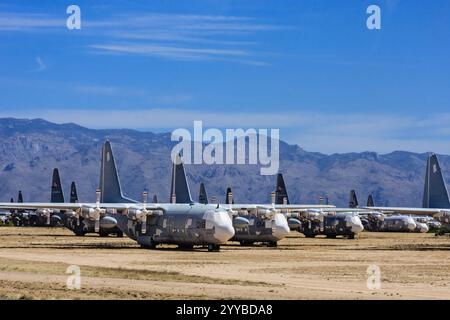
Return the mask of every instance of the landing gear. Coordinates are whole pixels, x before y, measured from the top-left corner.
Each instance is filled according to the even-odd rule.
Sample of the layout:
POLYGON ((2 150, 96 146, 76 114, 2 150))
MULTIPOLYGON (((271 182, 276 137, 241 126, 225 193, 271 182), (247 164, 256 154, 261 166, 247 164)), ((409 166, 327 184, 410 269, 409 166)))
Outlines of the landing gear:
POLYGON ((83 230, 73 230, 74 234, 77 236, 85 236, 86 232, 83 230))
POLYGON ((119 232, 117 232, 116 236, 119 238, 123 238, 123 232, 121 231, 119 232))
POLYGON ((178 247, 179 249, 184 250, 193 250, 193 245, 189 244, 179 244, 178 247))
POLYGON ((208 247, 208 252, 219 252, 220 250, 220 245, 216 244, 209 244, 208 247))
POLYGON ((275 241, 271 241, 267 243, 267 247, 277 247, 277 242, 275 241))
POLYGON ((156 248, 156 246, 155 242, 151 239, 145 243, 140 243, 140 247, 144 249, 150 249, 152 250, 156 248))
POLYGON ((99 231, 99 236, 102 237, 108 237, 109 233, 104 231, 99 230, 101 231, 99 231))
POLYGON ((350 234, 348 237, 348 239, 355 239, 355 234, 350 234))
POLYGON ((254 242, 243 240, 241 240, 240 243, 241 246, 253 246, 254 244, 254 242))
POLYGON ((336 237, 336 235, 334 234, 329 234, 325 236, 327 237, 325 238, 335 239, 336 237))

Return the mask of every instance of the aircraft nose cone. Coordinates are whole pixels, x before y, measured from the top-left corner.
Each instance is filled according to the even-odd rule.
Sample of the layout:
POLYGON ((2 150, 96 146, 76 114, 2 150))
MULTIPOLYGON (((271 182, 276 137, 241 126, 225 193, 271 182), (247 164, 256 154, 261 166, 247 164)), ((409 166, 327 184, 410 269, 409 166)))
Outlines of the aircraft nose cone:
POLYGON ((229 225, 225 225, 215 226, 214 238, 218 240, 218 243, 224 243, 233 237, 235 233, 235 231, 232 225, 231 224, 229 225))
POLYGON ((232 222, 232 221, 228 214, 224 213, 223 215, 222 213, 215 216, 213 221, 215 229, 214 233, 214 237, 217 241, 219 243, 224 243, 230 239, 234 236, 235 232, 232 222))
POLYGON ((364 227, 361 221, 357 222, 353 222, 352 225, 351 229, 353 233, 357 234, 363 231, 364 229, 364 227))
POLYGON ((275 222, 275 223, 272 229, 273 235, 277 240, 280 240, 284 238, 289 234, 290 230, 289 226, 285 217, 283 216, 281 217, 276 217, 275 222))

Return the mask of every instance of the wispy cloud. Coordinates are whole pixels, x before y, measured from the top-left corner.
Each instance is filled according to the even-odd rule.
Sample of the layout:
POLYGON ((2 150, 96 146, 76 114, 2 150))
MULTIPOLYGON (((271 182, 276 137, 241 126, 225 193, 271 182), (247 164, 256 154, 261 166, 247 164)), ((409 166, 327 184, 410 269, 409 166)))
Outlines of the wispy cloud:
POLYGON ((0 31, 21 31, 21 32, 46 29, 63 28, 65 27, 65 20, 60 18, 53 17, 45 14, 27 13, 0 13, 0 31))
POLYGON ((36 72, 40 72, 43 71, 47 69, 47 67, 44 63, 40 57, 36 57, 37 68, 33 70, 36 72))
MULTIPOLYGON (((254 35, 259 33, 277 31, 286 27, 262 23, 250 17, 210 15, 152 14, 128 13, 129 14, 112 15, 105 18, 94 20, 83 18, 83 32, 79 34, 85 38, 86 42, 85 46, 90 49, 89 52, 104 54, 127 55, 137 55, 169 59, 182 60, 208 61, 217 60, 261 66, 270 64, 264 58, 266 54, 258 49, 259 42, 254 39, 254 35)), ((64 19, 45 14, 27 13, 0 13, 0 32, 31 32, 40 31, 67 32, 64 19)))

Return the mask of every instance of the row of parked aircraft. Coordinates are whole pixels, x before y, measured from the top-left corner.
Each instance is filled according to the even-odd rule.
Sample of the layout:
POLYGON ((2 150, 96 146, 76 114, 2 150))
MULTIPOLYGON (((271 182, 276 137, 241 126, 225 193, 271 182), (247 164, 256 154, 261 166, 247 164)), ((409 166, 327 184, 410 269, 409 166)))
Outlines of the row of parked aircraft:
POLYGON ((355 191, 351 191, 350 208, 337 208, 331 205, 316 204, 308 205, 290 204, 283 177, 280 173, 277 178, 276 192, 271 193, 271 204, 235 204, 231 190, 227 190, 225 203, 209 203, 205 185, 200 184, 200 194, 198 202, 192 200, 181 156, 176 157, 172 170, 170 202, 161 204, 155 196, 152 203, 147 202, 147 191, 143 192, 141 201, 128 198, 123 195, 110 141, 105 141, 102 151, 99 188, 96 192, 96 203, 78 203, 75 184, 72 182, 70 202, 66 203, 63 194, 58 170, 54 169, 51 196, 51 201, 47 203, 18 202, 0 203, 0 210, 8 210, 16 214, 35 216, 37 221, 45 221, 45 224, 61 224, 73 231, 77 235, 82 236, 88 233, 98 233, 102 236, 113 234, 120 236, 124 234, 134 240, 144 248, 154 248, 159 244, 176 244, 181 248, 188 249, 198 246, 207 246, 209 251, 219 251, 220 245, 228 241, 236 241, 243 245, 250 245, 256 242, 265 243, 269 246, 274 246, 292 230, 296 230, 308 237, 323 235, 328 237, 345 236, 352 239, 365 229, 369 231, 399 231, 424 232, 428 231, 427 221, 433 216, 449 226, 450 206, 441 208, 442 198, 448 196, 437 158, 434 154, 428 159, 424 203, 434 208, 397 208, 375 207, 371 196, 366 207, 359 207, 355 191), (412 218, 412 215, 420 215, 421 220, 412 218), (408 215, 397 215, 404 212, 408 215))

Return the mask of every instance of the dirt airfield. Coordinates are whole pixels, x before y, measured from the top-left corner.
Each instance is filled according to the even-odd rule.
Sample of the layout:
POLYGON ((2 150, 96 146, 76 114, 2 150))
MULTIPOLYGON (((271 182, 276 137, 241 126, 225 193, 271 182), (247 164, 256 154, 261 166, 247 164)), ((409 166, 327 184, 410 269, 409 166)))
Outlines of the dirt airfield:
POLYGON ((278 248, 268 248, 264 246, 242 247, 234 243, 223 245, 220 253, 210 253, 203 249, 180 251, 173 246, 164 246, 156 250, 140 249, 135 242, 125 238, 101 238, 95 235, 76 237, 68 230, 61 228, 25 228, 1 227, 0 232, 0 299, 450 299, 450 237, 436 237, 432 234, 373 233, 364 232, 357 240, 319 238, 307 239, 295 232, 279 243, 278 248), (68 290, 66 283, 69 276, 66 272, 69 265, 78 265, 81 271, 81 288, 77 290, 68 290), (381 271, 381 290, 369 290, 367 286, 367 268, 371 265, 377 265, 381 271))

